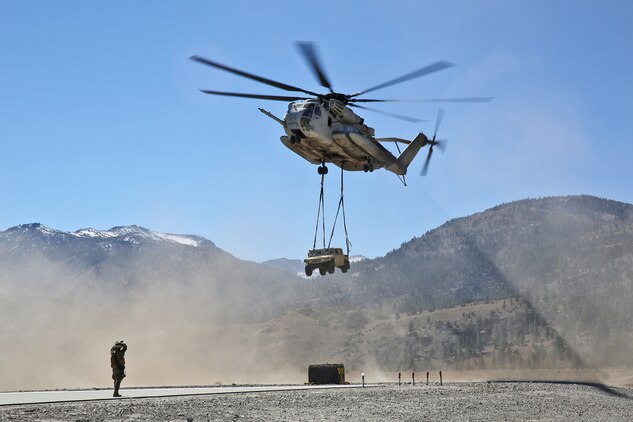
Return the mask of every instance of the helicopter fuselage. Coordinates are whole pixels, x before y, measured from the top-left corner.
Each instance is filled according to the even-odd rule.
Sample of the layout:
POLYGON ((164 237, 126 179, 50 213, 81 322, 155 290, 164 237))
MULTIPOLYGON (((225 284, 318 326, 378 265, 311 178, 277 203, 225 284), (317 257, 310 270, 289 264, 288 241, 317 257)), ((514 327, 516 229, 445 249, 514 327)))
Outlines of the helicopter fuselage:
POLYGON ((403 163, 375 139, 374 129, 364 124, 364 120, 356 114, 342 102, 334 99, 327 100, 310 99, 299 101, 291 102, 283 119, 283 124, 286 135, 281 137, 282 143, 291 150, 313 164, 331 163, 345 170, 354 171, 371 171, 382 168, 400 175, 406 174, 406 167, 403 163))

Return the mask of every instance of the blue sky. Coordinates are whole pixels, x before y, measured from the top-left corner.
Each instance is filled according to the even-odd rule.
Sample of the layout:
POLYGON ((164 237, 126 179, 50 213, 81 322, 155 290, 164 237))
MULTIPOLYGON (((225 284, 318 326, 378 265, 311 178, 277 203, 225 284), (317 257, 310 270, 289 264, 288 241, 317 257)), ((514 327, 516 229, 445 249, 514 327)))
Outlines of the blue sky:
MULTIPOLYGON (((624 1, 427 1, 204 2, 114 1, 5 1, 0 2, 0 229, 35 221, 63 230, 136 224, 158 231, 203 235, 238 257, 259 261, 280 257, 301 258, 312 244, 319 184, 316 168, 290 152, 279 142, 280 126, 257 111, 258 106, 283 116, 285 103, 207 96, 198 88, 276 94, 286 92, 191 62, 188 57, 195 54, 310 90, 322 91, 294 47, 295 40, 314 41, 336 91, 354 92, 393 78, 437 60, 449 60, 458 66, 373 93, 376 98, 422 98, 464 96, 495 96, 491 104, 446 104, 440 136, 450 139, 445 154, 435 153, 427 177, 419 177, 425 151, 411 164, 408 188, 386 171, 346 174, 346 205, 353 254, 378 257, 450 219, 478 212, 503 202, 547 195, 588 194, 633 203, 633 124, 630 101, 633 97, 633 3, 624 1)), ((378 136, 414 137, 419 131, 432 132, 437 107, 433 104, 382 104, 383 110, 425 118, 427 123, 411 124, 366 111, 362 114, 378 136)), ((331 223, 338 197, 338 172, 330 172, 326 192, 326 222, 331 223)), ((335 242, 342 245, 339 229, 335 242)))

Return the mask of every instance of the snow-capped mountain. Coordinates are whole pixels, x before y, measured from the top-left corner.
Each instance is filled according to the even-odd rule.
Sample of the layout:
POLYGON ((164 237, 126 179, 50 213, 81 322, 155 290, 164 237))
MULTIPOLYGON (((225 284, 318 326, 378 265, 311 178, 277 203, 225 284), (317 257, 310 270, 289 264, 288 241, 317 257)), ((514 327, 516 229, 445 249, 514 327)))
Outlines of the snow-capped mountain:
POLYGON ((142 240, 169 241, 185 245, 197 247, 205 242, 212 243, 208 240, 200 236, 194 235, 186 235, 165 233, 152 231, 143 227, 135 225, 114 227, 108 230, 99 230, 92 228, 85 228, 72 232, 66 232, 50 228, 39 223, 33 223, 29 224, 23 224, 10 228, 4 232, 0 232, 0 236, 8 236, 15 235, 20 233, 30 235, 39 235, 47 237, 55 237, 60 238, 73 237, 93 239, 97 240, 110 239, 117 239, 134 243, 137 243, 142 240))
POLYGON ((200 236, 192 235, 171 234, 152 231, 135 225, 129 226, 120 226, 114 227, 106 231, 102 231, 91 228, 86 228, 78 230, 69 234, 74 236, 86 238, 99 239, 108 239, 117 238, 134 243, 143 240, 166 241, 173 242, 189 246, 198 247, 204 242, 212 242, 200 236))
POLYGON ((92 228, 85 228, 72 232, 57 230, 38 223, 18 225, 0 232, 0 261, 9 262, 26 259, 31 260, 37 257, 43 257, 56 262, 61 262, 81 271, 108 268, 115 272, 124 272, 123 266, 149 255, 159 262, 166 262, 180 256, 184 261, 205 262, 211 258, 218 259, 223 256, 234 258, 210 241, 201 236, 176 234, 157 232, 135 225, 114 227, 108 230, 99 230, 92 228))
POLYGON ((157 232, 135 225, 114 227, 108 230, 99 230, 92 228, 85 228, 72 232, 67 232, 50 228, 39 223, 30 223, 12 227, 0 233, 0 246, 9 244, 25 246, 30 244, 31 246, 38 245, 42 247, 49 245, 55 245, 82 242, 84 246, 88 243, 103 246, 116 243, 127 243, 135 245, 148 242, 164 242, 178 244, 193 247, 215 247, 214 243, 200 236, 176 234, 157 232))
POLYGON ((272 288, 296 277, 273 268, 242 260, 219 248, 212 241, 200 236, 157 232, 135 225, 114 227, 108 230, 85 228, 70 232, 58 230, 36 223, 19 225, 0 232, 0 272, 25 273, 24 278, 30 278, 29 269, 36 268, 44 273, 53 267, 63 268, 64 279, 87 276, 102 283, 123 286, 133 286, 168 282, 183 286, 195 281, 210 286, 224 283, 246 286, 246 290, 256 292, 260 289, 272 288))

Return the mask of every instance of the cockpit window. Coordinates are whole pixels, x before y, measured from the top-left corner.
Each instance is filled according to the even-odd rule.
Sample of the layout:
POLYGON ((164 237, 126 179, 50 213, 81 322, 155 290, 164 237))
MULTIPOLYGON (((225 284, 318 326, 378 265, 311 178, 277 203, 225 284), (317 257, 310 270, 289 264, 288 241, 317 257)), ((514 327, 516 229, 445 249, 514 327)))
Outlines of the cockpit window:
POLYGON ((304 111, 302 115, 304 117, 312 117, 314 109, 314 105, 313 104, 309 104, 311 105, 306 106, 304 111))
POLYGON ((321 116, 321 112, 320 107, 315 107, 314 112, 315 116, 319 117, 321 116))

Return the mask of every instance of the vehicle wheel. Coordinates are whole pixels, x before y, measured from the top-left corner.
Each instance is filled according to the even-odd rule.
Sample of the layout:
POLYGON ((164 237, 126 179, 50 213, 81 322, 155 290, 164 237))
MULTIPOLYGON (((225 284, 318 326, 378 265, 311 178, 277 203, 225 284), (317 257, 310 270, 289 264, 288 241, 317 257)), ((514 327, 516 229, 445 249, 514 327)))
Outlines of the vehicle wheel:
POLYGON ((323 174, 323 169, 320 165, 317 169, 317 171, 319 175, 323 174))
POLYGON ((370 164, 369 167, 369 172, 373 172, 374 171, 374 167, 373 164, 370 164))
POLYGON ((313 271, 312 267, 310 266, 306 266, 305 268, 305 272, 306 276, 310 277, 312 275, 313 271))
POLYGON ((335 270, 335 267, 333 263, 329 263, 331 264, 328 264, 327 268, 327 272, 331 274, 333 274, 335 270))
POLYGON ((320 269, 319 267, 319 272, 321 276, 325 276, 326 274, 326 269, 321 267, 320 269))
POLYGON ((366 163, 364 166, 363 164, 363 170, 366 174, 369 170, 369 167, 366 163))
POLYGON ((323 166, 323 172, 324 174, 328 174, 328 167, 324 165, 323 166))
POLYGON ((343 266, 342 268, 341 266, 341 270, 344 274, 345 273, 347 272, 349 268, 347 266, 343 266))

